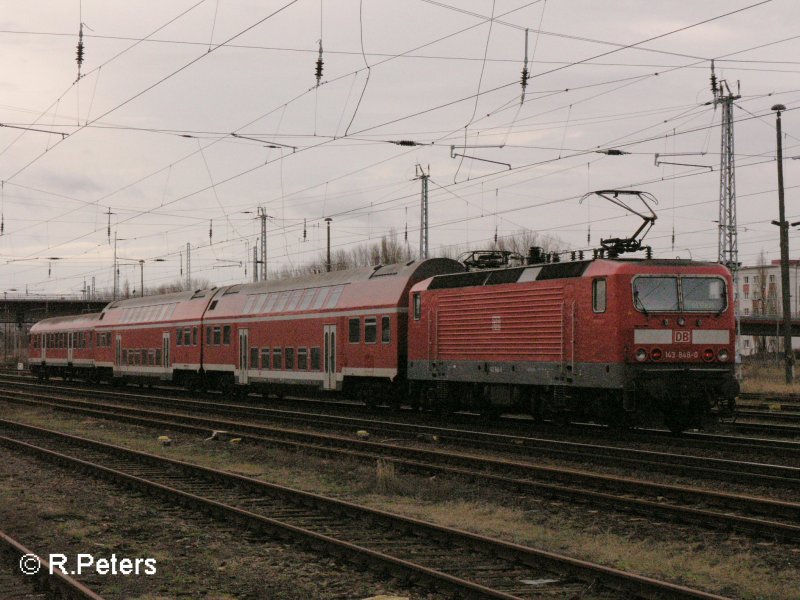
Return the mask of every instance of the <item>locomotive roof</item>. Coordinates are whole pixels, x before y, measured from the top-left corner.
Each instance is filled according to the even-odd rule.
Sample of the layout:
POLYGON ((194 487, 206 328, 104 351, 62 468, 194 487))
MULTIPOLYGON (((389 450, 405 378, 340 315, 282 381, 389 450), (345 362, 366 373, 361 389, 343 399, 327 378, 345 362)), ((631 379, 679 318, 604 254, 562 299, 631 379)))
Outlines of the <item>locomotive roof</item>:
POLYGON ((441 289, 476 286, 483 286, 555 279, 561 279, 581 277, 589 271, 591 275, 608 274, 616 272, 634 272, 651 267, 660 268, 674 268, 696 267, 724 269, 719 263, 681 259, 673 259, 600 258, 596 259, 536 264, 517 267, 471 271, 434 276, 428 284, 427 289, 441 289))
POLYGON ((80 330, 93 327, 100 318, 101 313, 84 313, 84 314, 53 317, 41 320, 33 325, 30 330, 31 333, 40 333, 54 331, 59 331, 80 330))

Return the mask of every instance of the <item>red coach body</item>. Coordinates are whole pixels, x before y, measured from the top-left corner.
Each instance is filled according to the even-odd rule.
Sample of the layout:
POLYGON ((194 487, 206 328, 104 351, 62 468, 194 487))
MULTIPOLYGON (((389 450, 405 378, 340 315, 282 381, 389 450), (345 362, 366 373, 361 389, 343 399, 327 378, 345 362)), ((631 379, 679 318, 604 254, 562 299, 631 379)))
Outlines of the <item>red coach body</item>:
POLYGON ((101 313, 88 313, 79 315, 52 318, 41 321, 32 326, 30 332, 29 368, 36 376, 45 377, 51 374, 70 378, 74 376, 85 376, 94 372, 94 330, 101 313))

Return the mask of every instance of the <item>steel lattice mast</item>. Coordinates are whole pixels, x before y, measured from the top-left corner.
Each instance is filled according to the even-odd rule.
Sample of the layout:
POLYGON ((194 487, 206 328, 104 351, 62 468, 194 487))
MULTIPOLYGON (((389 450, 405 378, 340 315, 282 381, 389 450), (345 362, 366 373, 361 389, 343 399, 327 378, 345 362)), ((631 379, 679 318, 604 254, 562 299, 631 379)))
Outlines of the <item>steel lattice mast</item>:
POLYGON ((733 102, 740 98, 738 81, 736 96, 731 92, 726 80, 716 81, 713 59, 711 65, 711 82, 714 106, 722 105, 721 121, 720 180, 720 193, 718 233, 718 262, 728 267, 731 272, 733 280, 733 292, 736 323, 736 355, 735 360, 738 378, 741 359, 741 348, 739 290, 738 234, 736 216, 735 168, 734 148, 733 102))
POLYGON ((734 96, 725 80, 717 82, 712 61, 712 70, 711 81, 715 107, 720 104, 722 108, 721 119, 720 175, 720 193, 718 235, 718 262, 727 266, 735 276, 739 266, 738 257, 738 243, 736 211, 735 170, 733 116, 733 102, 741 97, 738 93, 734 96))

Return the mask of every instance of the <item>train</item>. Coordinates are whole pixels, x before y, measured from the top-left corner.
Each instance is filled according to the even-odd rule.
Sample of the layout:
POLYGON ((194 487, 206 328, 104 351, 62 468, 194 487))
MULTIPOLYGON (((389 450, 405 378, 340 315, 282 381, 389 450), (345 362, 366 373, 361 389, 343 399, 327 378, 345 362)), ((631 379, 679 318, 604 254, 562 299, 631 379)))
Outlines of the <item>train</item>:
POLYGON ((467 270, 461 261, 439 258, 113 301, 99 313, 44 319, 30 330, 29 370, 38 377, 76 378, 115 384, 168 382, 194 390, 216 389, 231 395, 255 392, 280 396, 308 392, 343 395, 369 404, 408 405, 430 411, 522 412, 541 420, 569 421, 586 420, 621 426, 659 422, 676 432, 705 426, 719 411, 732 409, 738 390, 734 361, 735 327, 731 273, 718 263, 674 259, 595 257, 557 262, 530 260, 517 265, 467 270))

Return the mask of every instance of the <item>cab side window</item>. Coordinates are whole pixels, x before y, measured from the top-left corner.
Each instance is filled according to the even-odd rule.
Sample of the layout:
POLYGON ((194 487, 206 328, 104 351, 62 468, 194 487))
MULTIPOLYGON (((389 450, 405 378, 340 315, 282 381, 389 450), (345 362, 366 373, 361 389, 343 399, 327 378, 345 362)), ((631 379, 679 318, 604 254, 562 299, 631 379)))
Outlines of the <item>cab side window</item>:
POLYGON ((593 282, 592 296, 593 300, 593 311, 596 313, 604 313, 606 310, 607 301, 606 294, 606 279, 595 279, 593 282))

